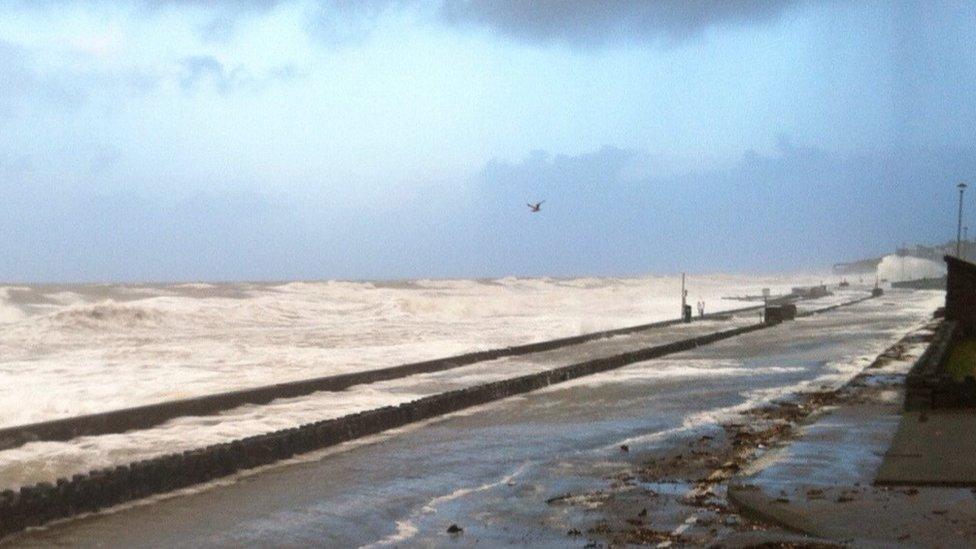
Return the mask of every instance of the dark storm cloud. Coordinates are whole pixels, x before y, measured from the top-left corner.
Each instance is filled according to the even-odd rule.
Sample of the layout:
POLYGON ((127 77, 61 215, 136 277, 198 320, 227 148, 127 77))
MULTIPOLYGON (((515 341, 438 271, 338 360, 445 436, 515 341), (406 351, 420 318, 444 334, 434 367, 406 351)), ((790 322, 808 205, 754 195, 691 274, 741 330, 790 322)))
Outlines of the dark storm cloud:
MULTIPOLYGON (((789 8, 809 0, 537 0, 444 0, 427 3, 416 0, 317 0, 309 13, 308 30, 331 45, 342 45, 359 41, 370 34, 379 15, 389 10, 412 10, 433 14, 440 23, 459 28, 484 28, 501 35, 532 43, 561 43, 584 47, 626 42, 674 43, 693 37, 712 27, 758 24, 773 21, 789 8)), ((290 2, 285 0, 131 0, 130 5, 139 6, 149 12, 170 9, 191 8, 208 10, 211 19, 199 29, 201 37, 208 40, 224 41, 233 36, 242 18, 262 15, 290 2)), ((32 5, 51 6, 79 2, 75 0, 42 0, 32 5)))
MULTIPOLYGON (((482 27, 509 37, 534 43, 560 42, 574 45, 591 46, 619 42, 675 42, 695 36, 710 27, 755 24, 774 20, 787 9, 803 0, 618 0, 609 2, 600 0, 540 0, 529 2, 517 0, 443 0, 436 10, 438 22, 457 28, 482 27)), ((416 0, 319 0, 309 22, 310 31, 334 45, 355 41, 369 34, 378 16, 389 9, 408 10, 425 4, 416 0)), ((150 0, 147 4, 155 6, 198 6, 214 8, 216 17, 208 27, 213 37, 222 37, 231 32, 239 16, 272 9, 285 2, 278 0, 254 0, 247 2, 208 2, 201 0, 150 0)))
POLYGON ((788 8, 799 3, 795 0, 742 0, 738 1, 718 0, 620 0, 607 2, 599 0, 539 0, 532 2, 513 0, 445 0, 441 10, 444 20, 454 25, 481 27, 521 40, 537 43, 564 43, 574 45, 591 46, 619 42, 644 42, 679 41, 699 34, 709 27, 762 23, 775 19, 788 8))
POLYGON ((471 227, 454 230, 486 252, 464 267, 471 272, 535 274, 607 273, 610 264, 619 272, 689 270, 790 269, 823 267, 837 261, 887 253, 903 243, 939 243, 954 235, 954 186, 958 174, 976 173, 976 155, 972 149, 891 149, 844 155, 822 147, 798 144, 783 136, 772 153, 747 152, 731 167, 698 169, 679 175, 655 174, 653 161, 636 180, 627 176, 629 166, 642 161, 638 152, 610 147, 574 156, 552 155, 537 150, 522 161, 491 161, 481 173, 477 197, 459 219, 469 220, 471 227), (542 214, 529 218, 525 202, 546 199, 542 214))

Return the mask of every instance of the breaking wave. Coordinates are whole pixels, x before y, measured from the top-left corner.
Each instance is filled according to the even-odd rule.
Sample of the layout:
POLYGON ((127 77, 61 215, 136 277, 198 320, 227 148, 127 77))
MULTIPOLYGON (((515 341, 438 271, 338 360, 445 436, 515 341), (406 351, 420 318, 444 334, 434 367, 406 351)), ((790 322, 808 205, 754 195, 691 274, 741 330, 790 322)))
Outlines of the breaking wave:
POLYGON ((50 324, 69 330, 100 330, 116 328, 156 327, 164 323, 167 314, 159 310, 143 306, 117 303, 110 300, 101 303, 85 305, 75 305, 48 315, 45 320, 50 324))
POLYGON ((943 276, 946 272, 944 264, 922 258, 907 256, 888 255, 883 258, 877 269, 878 276, 889 281, 897 281, 939 277, 943 276))
POLYGON ((14 290, 19 290, 24 289, 19 287, 0 287, 0 324, 11 323, 19 321, 25 316, 22 310, 10 302, 10 292, 14 290))
MULTIPOLYGON (((338 281, 156 285, 64 285, 0 289, 0 383, 26 390, 0 394, 0 425, 24 423, 279 382, 370 369, 674 318, 678 314, 680 276, 623 278, 523 278, 396 281, 388 282, 338 281)), ((722 296, 758 293, 762 287, 787 288, 820 280, 820 276, 753 277, 741 275, 701 275, 688 278, 691 299, 707 301, 708 312, 741 306, 741 302, 724 300, 722 296)))

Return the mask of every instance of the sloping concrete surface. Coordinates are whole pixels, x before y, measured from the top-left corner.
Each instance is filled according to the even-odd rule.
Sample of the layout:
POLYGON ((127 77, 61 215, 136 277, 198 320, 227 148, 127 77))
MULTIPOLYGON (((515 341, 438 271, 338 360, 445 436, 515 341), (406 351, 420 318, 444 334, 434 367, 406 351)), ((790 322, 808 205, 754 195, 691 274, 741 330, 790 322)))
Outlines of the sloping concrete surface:
POLYGON ((761 518, 803 533, 857 546, 877 546, 962 547, 976 545, 976 498, 970 490, 954 488, 898 488, 870 485, 875 473, 880 464, 884 451, 897 426, 897 412, 885 406, 858 405, 841 407, 825 415, 802 432, 802 438, 730 483, 728 494, 731 501, 761 518))
MULTIPOLYGON (((744 514, 833 542, 859 547, 976 547, 976 494, 969 489, 945 487, 898 487, 875 485, 875 480, 890 445, 900 437, 911 437, 918 431, 924 432, 927 439, 915 439, 900 451, 927 456, 925 463, 934 464, 940 459, 967 459, 971 468, 957 467, 960 472, 971 469, 976 451, 973 439, 949 452, 946 444, 933 442, 957 436, 976 425, 963 417, 950 418, 949 428, 935 428, 940 418, 930 416, 927 422, 918 423, 918 417, 910 418, 900 427, 903 380, 911 361, 894 361, 879 368, 867 371, 856 379, 838 401, 838 405, 813 418, 802 429, 798 438, 774 450, 739 473, 729 483, 728 498, 744 514)), ((899 470, 906 474, 910 462, 902 462, 899 470)))
POLYGON ((891 485, 921 485, 976 486, 976 411, 970 410, 909 412, 905 414, 877 475, 877 483, 891 485))

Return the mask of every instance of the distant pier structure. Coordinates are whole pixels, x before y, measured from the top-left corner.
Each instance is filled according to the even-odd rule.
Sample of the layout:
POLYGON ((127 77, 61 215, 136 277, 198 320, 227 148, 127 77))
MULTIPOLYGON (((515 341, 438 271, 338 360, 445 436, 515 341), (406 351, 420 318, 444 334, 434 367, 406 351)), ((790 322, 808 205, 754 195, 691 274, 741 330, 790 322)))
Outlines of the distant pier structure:
MULTIPOLYGON (((943 261, 943 257, 947 255, 955 255, 957 242, 955 240, 942 244, 930 246, 918 244, 911 246, 904 245, 895 250, 894 255, 901 257, 912 257, 924 259, 939 263, 943 261)), ((847 262, 836 263, 832 267, 833 273, 839 275, 849 275, 874 273, 884 257, 876 257, 847 262)), ((971 261, 976 260, 976 240, 968 240, 968 229, 965 238, 959 243, 960 249, 959 257, 971 261)))
POLYGON ((861 274, 872 274, 876 272, 878 266, 881 262, 882 258, 874 258, 855 261, 854 262, 838 263, 834 264, 832 268, 834 274, 842 275, 861 274))
POLYGON ((940 277, 934 277, 892 282, 891 284, 891 288, 911 289, 916 290, 944 290, 947 286, 947 276, 940 277))

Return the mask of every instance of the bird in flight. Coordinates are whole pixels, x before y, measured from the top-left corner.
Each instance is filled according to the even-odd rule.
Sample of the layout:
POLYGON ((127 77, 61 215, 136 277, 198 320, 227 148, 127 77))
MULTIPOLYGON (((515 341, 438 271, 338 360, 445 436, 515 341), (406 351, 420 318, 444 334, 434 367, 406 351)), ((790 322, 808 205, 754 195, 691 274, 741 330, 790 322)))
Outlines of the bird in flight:
POLYGON ((540 211, 541 207, 541 205, 546 201, 540 201, 534 204, 530 203, 526 205, 530 208, 530 213, 536 213, 540 211))

